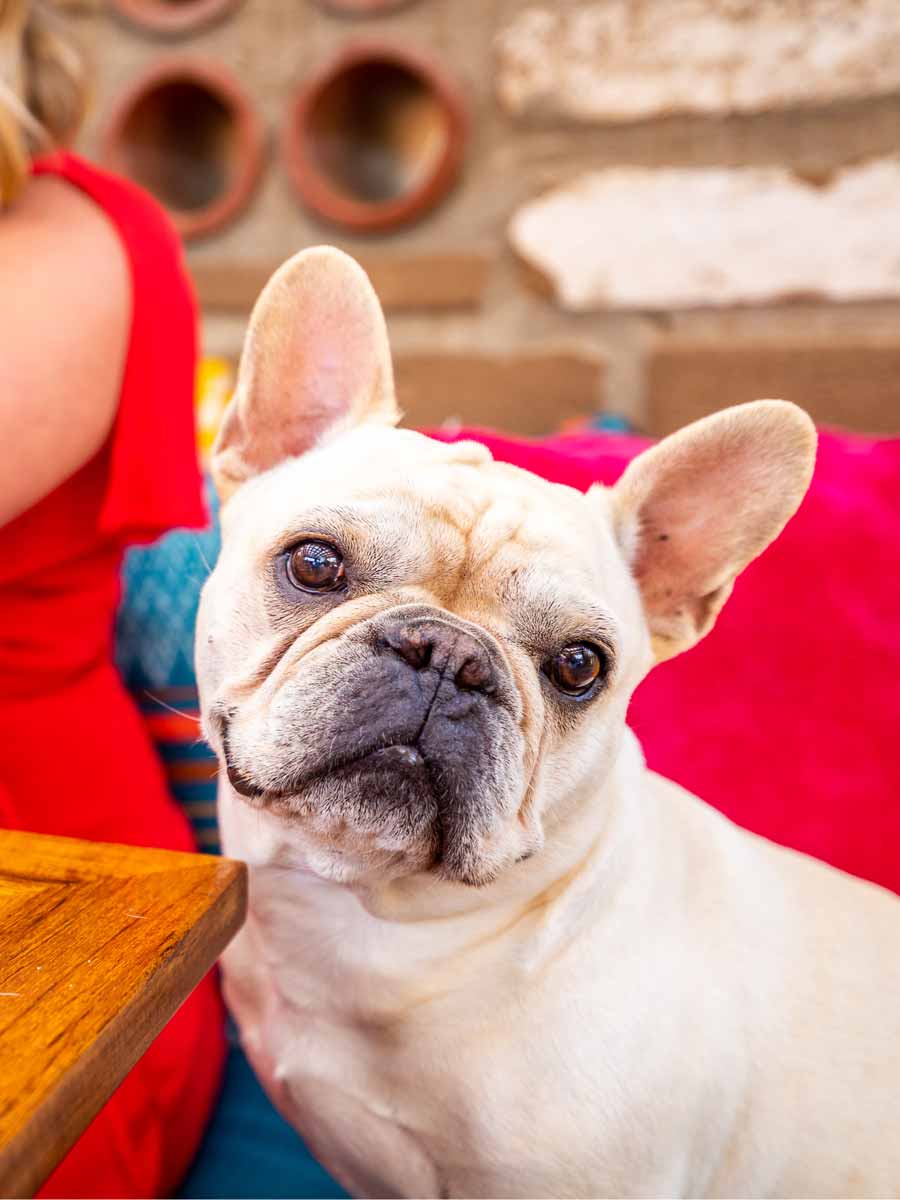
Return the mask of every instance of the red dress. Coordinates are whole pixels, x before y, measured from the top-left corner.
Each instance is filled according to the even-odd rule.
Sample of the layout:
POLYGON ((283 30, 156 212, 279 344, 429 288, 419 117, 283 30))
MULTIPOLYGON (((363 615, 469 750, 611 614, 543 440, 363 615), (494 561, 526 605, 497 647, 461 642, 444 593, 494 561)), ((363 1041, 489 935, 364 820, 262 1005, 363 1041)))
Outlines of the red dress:
MULTIPOLYGON (((0 825, 48 833, 174 849, 194 849, 187 822, 168 794, 159 760, 112 662, 112 636, 122 554, 128 543, 150 540, 173 526, 202 526, 205 521, 193 426, 196 311, 177 239, 157 207, 141 191, 69 155, 59 154, 36 165, 34 173, 58 176, 86 194, 105 212, 124 244, 131 270, 133 315, 119 407, 112 434, 96 456, 43 500, 0 530, 0 825)), ((197 1148, 217 1090, 224 1054, 223 1017, 213 978, 209 976, 184 1005, 49 1180, 42 1194, 50 1196, 153 1196, 173 1191, 197 1148)))

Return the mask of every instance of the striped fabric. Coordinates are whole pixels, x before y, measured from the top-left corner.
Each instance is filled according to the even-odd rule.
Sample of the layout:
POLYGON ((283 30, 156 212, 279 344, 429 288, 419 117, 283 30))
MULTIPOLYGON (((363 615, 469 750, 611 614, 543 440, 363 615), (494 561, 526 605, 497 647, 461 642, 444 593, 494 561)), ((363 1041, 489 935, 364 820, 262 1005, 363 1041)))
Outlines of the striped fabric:
POLYGON ((220 850, 216 814, 216 759, 200 736, 198 699, 193 661, 193 639, 200 589, 218 554, 219 544, 215 499, 211 486, 207 485, 207 499, 214 523, 203 533, 175 531, 150 546, 133 548, 127 555, 123 575, 123 593, 116 629, 116 655, 118 667, 143 716, 164 765, 172 793, 190 819, 200 849, 213 852, 220 850))
POLYGON ((214 755, 199 735, 199 709, 196 687, 192 685, 158 687, 145 691, 143 697, 136 697, 150 735, 162 759, 172 793, 190 819, 199 848, 217 853, 220 847, 216 815, 216 788, 217 766, 214 755))

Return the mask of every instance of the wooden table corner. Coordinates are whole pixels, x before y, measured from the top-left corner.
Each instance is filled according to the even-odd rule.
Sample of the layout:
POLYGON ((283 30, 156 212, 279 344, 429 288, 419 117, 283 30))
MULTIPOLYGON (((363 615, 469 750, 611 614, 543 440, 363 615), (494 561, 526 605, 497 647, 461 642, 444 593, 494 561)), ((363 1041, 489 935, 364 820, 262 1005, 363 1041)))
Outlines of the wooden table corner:
POLYGON ((0 1197, 33 1195, 240 928, 246 914, 247 876, 245 864, 213 856, 132 847, 0 830, 0 1197))

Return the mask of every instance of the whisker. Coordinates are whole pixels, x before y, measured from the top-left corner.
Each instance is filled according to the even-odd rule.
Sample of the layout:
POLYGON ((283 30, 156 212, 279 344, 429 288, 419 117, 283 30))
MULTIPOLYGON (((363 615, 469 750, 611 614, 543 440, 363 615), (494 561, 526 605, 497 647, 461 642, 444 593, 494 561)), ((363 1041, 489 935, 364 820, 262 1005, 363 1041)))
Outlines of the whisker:
MULTIPOLYGON (((190 713, 182 711, 155 695, 147 689, 144 689, 144 695, 172 713, 181 717, 192 721, 199 726, 202 724, 201 719, 190 713)), ((198 741, 203 741, 201 737, 198 741)))
POLYGON ((205 553, 202 543, 199 536, 195 534, 194 538, 196 549, 205 567, 208 575, 212 573, 212 568, 205 553))

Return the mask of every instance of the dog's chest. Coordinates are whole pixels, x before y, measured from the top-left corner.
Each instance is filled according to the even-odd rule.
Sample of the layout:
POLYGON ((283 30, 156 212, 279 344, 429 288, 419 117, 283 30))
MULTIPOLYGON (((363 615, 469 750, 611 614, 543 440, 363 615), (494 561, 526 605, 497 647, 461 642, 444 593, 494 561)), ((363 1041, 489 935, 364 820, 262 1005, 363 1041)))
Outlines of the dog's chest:
POLYGON ((271 1064, 266 1083, 315 1154, 355 1195, 405 1195, 438 1196, 445 1190, 431 1144, 431 1118, 418 1102, 419 1092, 405 1079, 411 1055, 390 1036, 315 1007, 305 1008, 279 1002, 263 1035, 266 1041, 265 1061, 271 1064))
MULTIPOLYGON (((415 953, 413 931, 388 931, 385 943, 370 927, 360 930, 356 914, 323 907, 314 883, 311 890, 278 887, 278 877, 255 871, 251 920, 226 955, 227 991, 253 1064, 276 1103, 304 1136, 314 1153, 356 1195, 495 1194, 517 1164, 529 1172, 533 1189, 535 1163, 527 1167, 533 1148, 518 1136, 536 1127, 521 1109, 519 1076, 527 1072, 529 1048, 541 1045, 541 1035, 503 1012, 504 1003, 518 1010, 519 1000, 489 987, 483 1007, 469 988, 465 1010, 457 1004, 460 964, 430 962, 419 978, 397 967, 415 953), (465 1162, 460 1160, 459 1146, 466 1146, 465 1162)), ((536 1111, 553 1102, 544 1087, 540 1102, 533 1096, 536 1111)))

